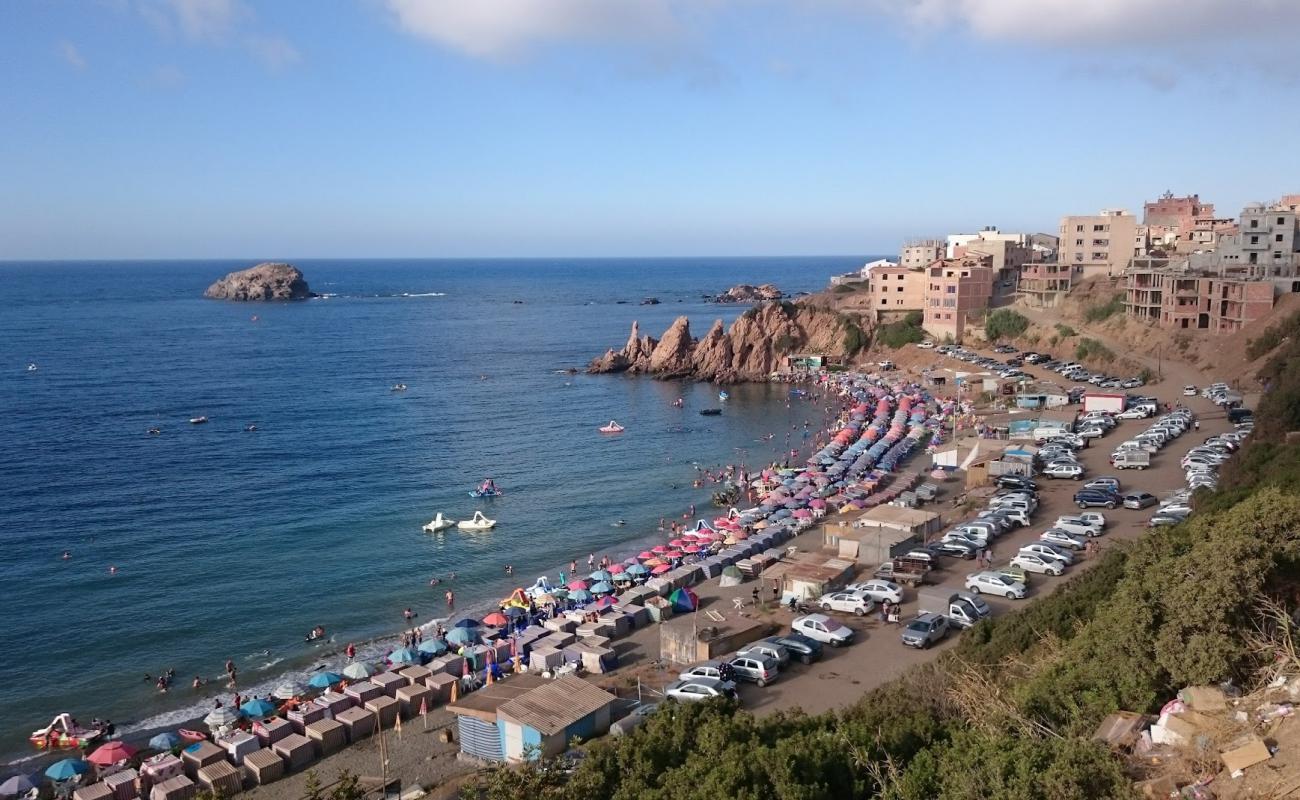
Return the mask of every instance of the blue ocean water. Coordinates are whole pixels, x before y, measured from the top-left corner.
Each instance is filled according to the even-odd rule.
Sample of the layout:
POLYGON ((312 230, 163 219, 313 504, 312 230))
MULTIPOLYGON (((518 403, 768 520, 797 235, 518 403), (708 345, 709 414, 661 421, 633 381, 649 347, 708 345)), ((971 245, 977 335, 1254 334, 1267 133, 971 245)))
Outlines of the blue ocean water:
POLYGON ((527 261, 295 260, 322 299, 290 304, 239 304, 202 300, 204 286, 247 261, 0 264, 0 576, 0 675, 0 754, 23 754, 26 734, 58 712, 111 718, 129 728, 189 718, 223 688, 190 689, 192 678, 217 679, 227 657, 239 664, 241 687, 267 690, 283 675, 313 667, 348 641, 364 641, 400 630, 408 606, 424 620, 448 614, 441 592, 454 589, 459 611, 483 608, 515 586, 594 554, 625 554, 656 533, 659 519, 708 502, 709 488, 692 489, 693 464, 764 463, 800 440, 802 424, 818 412, 779 386, 736 386, 722 417, 700 417, 697 409, 718 405, 715 386, 622 377, 559 374, 624 341, 633 318, 656 336, 679 314, 689 314, 698 335, 719 316, 728 322, 744 308, 708 305, 700 297, 740 282, 774 282, 788 291, 813 290, 862 259, 842 258, 527 261), (437 512, 464 519, 479 507, 500 523, 493 533, 428 535, 420 529, 437 512), (473 501, 466 492, 487 475, 506 491, 493 501, 473 501), (172 667, 178 676, 173 690, 162 695, 142 678, 172 667), (319 623, 334 642, 309 647, 302 636, 319 623), (612 418, 629 428, 621 437, 600 436, 595 429, 612 418), (637 306, 648 295, 662 304, 637 306))

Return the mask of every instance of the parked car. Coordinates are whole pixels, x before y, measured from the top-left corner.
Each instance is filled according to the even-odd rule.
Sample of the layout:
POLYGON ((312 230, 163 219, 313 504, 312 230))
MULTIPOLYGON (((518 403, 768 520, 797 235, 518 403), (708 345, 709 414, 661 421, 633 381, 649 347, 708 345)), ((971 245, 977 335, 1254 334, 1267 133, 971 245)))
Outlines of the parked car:
POLYGON ((996 482, 997 488, 1010 489, 1020 489, 1034 491, 1038 489, 1037 483, 1031 479, 1026 477, 1015 475, 1002 475, 997 478, 996 482))
POLYGON ((753 653, 739 654, 729 661, 738 679, 752 682, 761 688, 778 678, 779 662, 775 659, 755 652, 753 653))
POLYGON ((789 662, 791 655, 784 647, 764 639, 747 645, 738 651, 737 655, 755 655, 775 659, 779 667, 783 667, 789 662))
POLYGON ((1102 476, 1091 479, 1085 484, 1083 488, 1088 489, 1105 489, 1111 492, 1116 493, 1120 492, 1121 487, 1119 478, 1108 476, 1102 476))
POLYGON ((1094 489, 1084 488, 1075 493, 1072 501, 1081 509, 1097 507, 1103 507, 1109 509, 1113 509, 1119 506, 1122 501, 1119 495, 1113 491, 1104 489, 1094 489))
POLYGON ((1148 492, 1142 492, 1129 492, 1123 496, 1123 507, 1130 509, 1135 509, 1140 510, 1155 505, 1158 501, 1156 497, 1148 492))
POLYGON ((678 674, 680 680, 691 680, 699 678, 706 678, 715 679, 726 682, 734 682, 734 676, 727 662, 719 659, 712 659, 692 666, 678 674))
POLYGON ((1167 514, 1162 512, 1158 512, 1150 518, 1147 524, 1148 527, 1152 528, 1176 525, 1184 521, 1185 518, 1180 515, 1167 514))
POLYGON ((1146 408, 1129 408, 1117 415, 1119 419, 1124 419, 1128 420, 1135 419, 1145 419, 1153 414, 1146 408))
POLYGON ((1104 530, 1104 516, 1100 520, 1095 517, 1085 518, 1080 515, 1062 515, 1053 523, 1052 528, 1083 537, 1093 537, 1101 535, 1104 530))
POLYGON ((1013 581, 1021 584, 1027 587, 1030 583, 1030 573, 1020 567, 1008 565, 994 570, 997 573, 1013 581))
POLYGON ((944 555, 970 560, 974 559, 979 548, 973 544, 966 542, 954 541, 950 540, 948 541, 943 541, 934 546, 934 549, 944 555))
POLYGON ((903 598, 903 590, 900 585, 886 580, 871 580, 850 585, 845 587, 845 591, 851 592, 865 596, 877 602, 887 600, 894 603, 901 603, 903 598))
POLYGON ((1192 512, 1192 508, 1188 502, 1184 501, 1175 501, 1163 505, 1158 509, 1158 513, 1163 513, 1184 516, 1189 516, 1192 512))
POLYGON ((987 593, 1000 595, 1010 599, 1021 599, 1025 597, 1026 587, 1022 584, 1014 581, 996 572, 988 571, 983 571, 968 575, 965 584, 966 588, 974 594, 987 593))
POLYGON ((1193 397, 1197 396, 1199 392, 1198 388, 1194 385, 1189 385, 1184 386, 1183 393, 1184 396, 1189 396, 1193 397))
POLYGON ((1048 477, 1059 479, 1068 479, 1079 480, 1082 476, 1084 472, 1083 467, 1077 464, 1057 463, 1048 466, 1042 473, 1048 477))
POLYGON ((926 340, 918 343, 915 345, 920 349, 934 349, 936 346, 933 341, 926 340))
POLYGON ((1076 534, 1057 528, 1049 528, 1040 535, 1040 540, 1049 544, 1057 545, 1074 550, 1083 550, 1086 544, 1086 536, 1076 534))
POLYGON ((796 633, 773 636, 761 641, 782 649, 788 653, 791 658, 795 658, 804 664, 810 664, 822 656, 823 648, 821 643, 807 636, 796 633))
POLYGON ((821 596, 816 603, 823 611, 836 611, 852 613, 858 616, 863 616, 872 611, 875 605, 874 601, 863 595, 850 592, 833 592, 821 596))
POLYGON ((1046 574, 1054 576, 1058 576, 1062 574, 1064 567, 1058 562, 1050 561, 1040 556, 1026 553, 1020 553, 1010 561, 1011 566, 1018 567, 1030 572, 1046 574))
POLYGON ((1075 560, 1074 551, 1064 548, 1054 546, 1040 540, 1026 544, 1019 549, 1019 554, 1032 554, 1051 561, 1059 562, 1063 565, 1068 566, 1073 564, 1075 560))
POLYGON ((901 637, 903 644, 921 649, 927 649, 933 644, 940 641, 946 636, 949 629, 947 618, 939 614, 922 614, 907 624, 902 632, 901 637))
POLYGON ((836 647, 846 645, 852 641, 854 634, 851 629, 823 614, 809 614, 793 620, 791 624, 792 630, 816 641, 836 647))
POLYGON ((735 685, 712 678, 695 678, 687 680, 678 680, 666 686, 664 692, 667 697, 680 702, 696 702, 718 698, 737 699, 735 685))

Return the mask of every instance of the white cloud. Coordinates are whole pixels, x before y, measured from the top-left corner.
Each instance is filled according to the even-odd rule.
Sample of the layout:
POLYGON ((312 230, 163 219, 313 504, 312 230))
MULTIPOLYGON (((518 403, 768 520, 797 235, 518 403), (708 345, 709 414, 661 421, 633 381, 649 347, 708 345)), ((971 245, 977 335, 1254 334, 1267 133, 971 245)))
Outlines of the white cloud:
POLYGON ((248 51, 269 69, 276 71, 298 64, 301 60, 301 55, 294 45, 286 39, 276 36, 251 35, 244 38, 244 45, 248 51))
POLYGON ((681 17, 671 0, 385 0, 385 4, 403 31, 476 57, 503 59, 514 57, 535 45, 571 41, 617 42, 651 42, 675 39, 681 31, 681 17))
POLYGON ((75 44, 66 40, 61 40, 57 46, 58 54, 62 57, 64 61, 77 70, 81 70, 85 68, 87 64, 85 59, 75 44))
POLYGON ((164 0, 170 10, 179 29, 187 38, 197 41, 221 41, 227 38, 236 27, 246 19, 251 17, 251 12, 238 0, 164 0))

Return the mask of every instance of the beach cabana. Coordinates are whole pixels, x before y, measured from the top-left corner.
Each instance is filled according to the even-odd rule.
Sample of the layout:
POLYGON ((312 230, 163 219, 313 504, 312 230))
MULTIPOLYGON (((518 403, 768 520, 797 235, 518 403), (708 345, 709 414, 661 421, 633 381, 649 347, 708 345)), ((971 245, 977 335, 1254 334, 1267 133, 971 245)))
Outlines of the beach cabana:
POLYGON ((693 590, 688 587, 682 587, 673 591, 669 597, 669 601, 676 612, 694 611, 698 608, 699 602, 698 596, 693 590))

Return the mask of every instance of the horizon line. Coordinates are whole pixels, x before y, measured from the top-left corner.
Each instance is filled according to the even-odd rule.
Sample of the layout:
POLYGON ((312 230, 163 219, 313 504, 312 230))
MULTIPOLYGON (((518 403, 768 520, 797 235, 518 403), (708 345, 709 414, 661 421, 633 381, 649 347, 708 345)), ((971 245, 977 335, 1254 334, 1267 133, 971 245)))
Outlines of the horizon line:
POLYGON ((335 256, 298 256, 283 258, 253 258, 233 256, 193 257, 133 257, 29 258, 0 258, 0 265, 59 263, 132 263, 149 262, 153 263, 186 262, 246 261, 253 265, 264 263, 291 263, 295 261, 337 261, 365 259, 375 261, 554 261, 558 260, 581 261, 612 260, 689 260, 824 258, 857 258, 882 257, 881 254, 829 253, 816 254, 804 253, 789 254, 685 255, 595 255, 573 256, 564 255, 548 256, 373 256, 357 255, 335 256))

